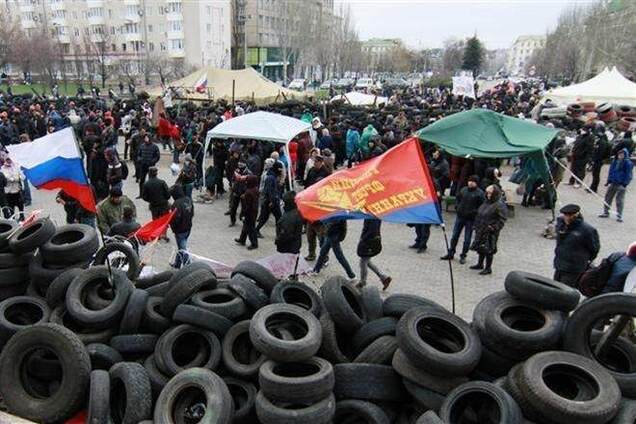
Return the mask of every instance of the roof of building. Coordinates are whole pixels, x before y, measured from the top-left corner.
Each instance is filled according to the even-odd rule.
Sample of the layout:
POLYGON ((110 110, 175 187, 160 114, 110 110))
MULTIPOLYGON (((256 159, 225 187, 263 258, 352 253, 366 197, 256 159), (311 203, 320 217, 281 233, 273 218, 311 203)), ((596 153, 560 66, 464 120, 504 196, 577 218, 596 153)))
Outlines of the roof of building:
POLYGON ((516 44, 524 42, 533 41, 542 41, 546 40, 546 36, 544 35, 524 35, 517 37, 517 38, 513 44, 516 44))

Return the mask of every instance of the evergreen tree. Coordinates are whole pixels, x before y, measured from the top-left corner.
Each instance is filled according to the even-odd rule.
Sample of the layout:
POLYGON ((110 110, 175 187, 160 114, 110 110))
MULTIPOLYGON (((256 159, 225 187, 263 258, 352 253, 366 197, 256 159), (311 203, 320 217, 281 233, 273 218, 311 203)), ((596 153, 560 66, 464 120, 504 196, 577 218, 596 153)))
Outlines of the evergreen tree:
POLYGON ((482 66, 484 59, 484 48, 480 40, 475 36, 467 40, 464 52, 462 69, 469 70, 473 72, 473 76, 477 77, 482 66))

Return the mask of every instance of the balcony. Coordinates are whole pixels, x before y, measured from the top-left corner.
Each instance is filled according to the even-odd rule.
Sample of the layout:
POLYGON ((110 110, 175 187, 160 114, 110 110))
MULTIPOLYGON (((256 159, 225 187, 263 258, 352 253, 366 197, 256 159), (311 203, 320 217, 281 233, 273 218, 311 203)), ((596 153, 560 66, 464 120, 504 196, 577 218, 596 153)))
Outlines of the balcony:
POLYGON ((182 13, 178 12, 170 12, 165 15, 167 21, 171 21, 182 20, 183 18, 183 17, 182 13))
POLYGON ((102 0, 87 0, 86 3, 86 5, 88 9, 93 8, 102 8, 104 5, 104 1, 102 0))
POLYGON ((51 20, 52 25, 55 26, 66 26, 66 19, 62 17, 53 17, 51 20))
POLYGON ((183 30, 179 31, 169 31, 165 34, 167 34, 166 38, 170 40, 173 39, 182 39, 184 38, 184 34, 183 30))
POLYGON ((170 58, 184 58, 185 56, 185 50, 183 49, 178 49, 172 50, 174 49, 169 49, 168 52, 168 54, 170 58))
POLYGON ((64 44, 68 44, 70 43, 70 39, 69 35, 65 34, 63 35, 57 35, 56 38, 59 43, 64 44))
POLYGON ((106 22, 105 21, 103 16, 92 16, 88 17, 88 24, 91 25, 102 25, 106 22))
POLYGON ((143 41, 143 38, 141 33, 140 32, 138 33, 128 33, 123 35, 125 41, 128 42, 143 41))
POLYGON ((94 43, 102 43, 104 42, 104 38, 102 34, 96 33, 91 33, 89 39, 90 37, 90 41, 94 43))
POLYGON ((52 2, 50 7, 52 11, 62 10, 66 10, 66 5, 64 1, 63 0, 60 0, 52 2))
POLYGON ((125 18, 126 22, 131 23, 139 23, 141 20, 141 18, 138 13, 132 14, 134 13, 127 13, 125 16, 125 18))
POLYGON ((35 4, 30 2, 24 2, 26 3, 21 3, 19 7, 20 12, 34 12, 35 10, 35 4))
POLYGON ((127 5, 138 5, 140 4, 140 0, 124 0, 124 4, 127 5))
POLYGON ((22 28, 25 29, 35 28, 36 27, 36 23, 34 20, 30 19, 22 19, 21 22, 22 28))

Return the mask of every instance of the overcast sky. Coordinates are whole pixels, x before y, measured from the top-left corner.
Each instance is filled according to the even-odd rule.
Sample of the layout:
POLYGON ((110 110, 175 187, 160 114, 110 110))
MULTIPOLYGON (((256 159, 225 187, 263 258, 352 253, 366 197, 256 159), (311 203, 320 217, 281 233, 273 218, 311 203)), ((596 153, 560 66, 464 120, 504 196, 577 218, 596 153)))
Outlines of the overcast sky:
POLYGON ((339 3, 350 3, 359 34, 362 40, 374 37, 387 38, 401 38, 409 47, 441 47, 444 40, 454 36, 460 38, 471 36, 476 32, 489 49, 509 47, 517 36, 545 34, 547 30, 555 26, 560 12, 571 5, 588 3, 593 0, 336 0, 336 10, 339 3))

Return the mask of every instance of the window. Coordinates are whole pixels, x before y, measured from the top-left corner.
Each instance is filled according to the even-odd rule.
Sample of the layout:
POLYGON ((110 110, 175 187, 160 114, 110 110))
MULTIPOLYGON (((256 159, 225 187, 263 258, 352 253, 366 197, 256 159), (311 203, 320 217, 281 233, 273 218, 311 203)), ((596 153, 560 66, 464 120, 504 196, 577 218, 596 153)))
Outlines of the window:
POLYGON ((74 34, 77 38, 78 37, 80 36, 80 32, 79 28, 74 28, 74 34))
POLYGON ((138 5, 128 5, 126 10, 127 14, 127 16, 130 16, 137 15, 138 17, 139 7, 138 5))
POLYGON ((169 31, 178 32, 182 31, 182 21, 169 21, 168 25, 168 29, 169 31))
POLYGON ((127 49, 126 43, 122 43, 122 51, 124 51, 124 53, 127 49))
POLYGON ((148 32, 151 33, 153 32, 153 27, 152 25, 148 25, 148 32))
POLYGON ((170 44, 171 50, 182 50, 183 48, 183 40, 181 39, 172 39, 174 40, 170 40, 170 44))
POLYGON ((153 42, 149 42, 149 51, 154 51, 154 44, 153 42))
POLYGON ((263 15, 259 15, 258 18, 258 23, 260 27, 264 26, 264 17, 263 15))
POLYGON ((211 14, 211 8, 210 6, 206 6, 206 13, 209 17, 211 14))
POLYGON ((166 50, 166 46, 165 43, 161 42, 160 43, 160 49, 161 51, 165 51, 166 50))
POLYGON ((113 16, 112 9, 109 9, 108 12, 109 19, 112 19, 113 16))
POLYGON ((181 13, 182 11, 182 7, 181 3, 169 3, 168 6, 169 12, 172 13, 181 13))
POLYGON ((112 45, 111 43, 111 49, 113 52, 117 51, 117 46, 114 42, 112 45))
POLYGON ((212 25, 208 23, 207 25, 206 23, 206 30, 208 34, 211 33, 212 27, 212 25))

